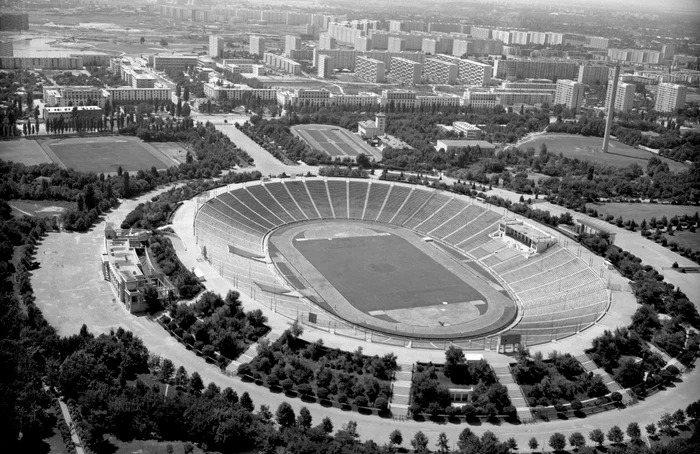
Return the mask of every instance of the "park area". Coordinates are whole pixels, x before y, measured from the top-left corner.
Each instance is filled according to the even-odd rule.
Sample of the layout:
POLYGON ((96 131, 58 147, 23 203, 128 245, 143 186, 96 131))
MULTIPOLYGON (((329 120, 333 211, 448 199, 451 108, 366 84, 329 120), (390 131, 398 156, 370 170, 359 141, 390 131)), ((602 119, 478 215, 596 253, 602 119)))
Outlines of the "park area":
POLYGON ((79 171, 101 173, 116 173, 120 167, 125 171, 149 170, 153 167, 160 170, 179 164, 137 137, 119 137, 102 137, 51 139, 38 141, 42 148, 57 164, 79 171))
POLYGON ((369 157, 374 158, 378 161, 381 160, 381 153, 365 143, 362 139, 344 128, 328 125, 313 124, 309 125, 298 125, 291 128, 293 134, 301 139, 314 149, 325 153, 334 158, 344 159, 345 158, 356 159, 359 154, 363 153, 369 157))
POLYGON ((26 216, 47 217, 59 216, 69 209, 76 207, 76 203, 63 201, 48 201, 20 200, 12 200, 8 202, 12 210, 13 215, 17 216, 28 215, 26 216))
POLYGON ((689 166, 627 145, 614 140, 610 141, 608 153, 601 153, 603 139, 598 137, 562 134, 543 134, 525 140, 517 146, 522 150, 533 147, 538 153, 542 144, 546 145, 548 151, 556 154, 561 153, 566 157, 592 161, 600 164, 621 167, 636 163, 646 170, 647 161, 652 157, 656 156, 669 166, 670 170, 676 172, 688 170, 689 166))

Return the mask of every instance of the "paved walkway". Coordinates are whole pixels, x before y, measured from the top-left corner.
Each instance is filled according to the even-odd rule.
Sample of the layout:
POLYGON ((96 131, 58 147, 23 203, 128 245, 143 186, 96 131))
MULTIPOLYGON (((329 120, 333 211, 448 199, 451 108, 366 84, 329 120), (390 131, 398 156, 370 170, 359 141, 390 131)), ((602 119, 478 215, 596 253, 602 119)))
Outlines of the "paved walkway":
POLYGON ((74 426, 70 412, 66 404, 59 398, 59 404, 64 418, 69 429, 71 433, 71 438, 75 446, 76 454, 85 454, 81 441, 74 426))

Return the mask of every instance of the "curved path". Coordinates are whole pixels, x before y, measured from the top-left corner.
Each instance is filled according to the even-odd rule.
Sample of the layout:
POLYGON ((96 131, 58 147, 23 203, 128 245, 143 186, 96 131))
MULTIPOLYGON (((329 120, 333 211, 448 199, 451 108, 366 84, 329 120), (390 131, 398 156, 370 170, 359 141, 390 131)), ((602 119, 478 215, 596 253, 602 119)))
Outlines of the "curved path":
MULTIPOLYGON (((161 189, 134 200, 125 201, 119 208, 106 215, 106 219, 87 233, 64 232, 47 236, 38 247, 37 260, 41 267, 34 271, 32 281, 39 306, 47 319, 62 335, 75 334, 84 323, 94 332, 101 333, 120 326, 140 337, 151 352, 170 358, 177 366, 183 365, 190 371, 198 370, 206 382, 212 381, 223 388, 229 386, 241 393, 247 390, 257 406, 265 404, 274 410, 282 400, 287 400, 297 412, 303 406, 309 406, 316 424, 325 416, 331 417, 336 429, 349 420, 357 421, 362 440, 372 439, 381 444, 387 441, 390 430, 397 429, 403 433, 406 447, 416 431, 421 430, 429 437, 431 447, 440 432, 446 432, 451 442, 455 442, 463 428, 468 427, 478 433, 490 430, 503 440, 513 436, 521 447, 527 446, 527 441, 534 435, 543 445, 551 433, 558 431, 567 435, 576 430, 586 434, 595 427, 606 431, 613 425, 624 425, 634 420, 643 425, 657 421, 663 413, 684 407, 700 397, 700 374, 693 372, 686 374, 673 390, 659 393, 631 408, 607 412, 581 419, 522 425, 497 425, 437 424, 426 422, 383 420, 370 416, 328 408, 273 394, 265 389, 222 374, 218 368, 208 364, 187 350, 159 326, 146 318, 129 315, 122 305, 114 301, 110 285, 101 278, 100 264, 105 220, 118 223, 138 204, 165 190, 161 189)), ((207 289, 225 294, 231 287, 205 262, 199 261, 192 228, 195 203, 189 200, 176 212, 173 225, 183 241, 173 243, 185 266, 196 267, 205 272, 207 289)), ((402 363, 420 360, 444 361, 444 352, 406 349, 363 342, 306 328, 303 338, 314 340, 322 337, 326 345, 352 351, 360 346, 370 355, 394 352, 402 363)), ((242 294, 245 309, 260 308, 268 318, 273 331, 280 332, 288 326, 289 321, 242 294)), ((579 335, 565 340, 531 349, 545 352, 553 350, 567 351, 580 349, 584 345, 579 335)), ((483 352, 490 364, 505 364, 510 358, 491 352, 483 352)), ((627 323, 630 318, 605 316, 603 323, 610 319, 613 323, 627 323)), ((624 304, 630 306, 629 294, 624 294, 624 304)), ((585 333, 594 332, 603 328, 595 327, 585 333)))

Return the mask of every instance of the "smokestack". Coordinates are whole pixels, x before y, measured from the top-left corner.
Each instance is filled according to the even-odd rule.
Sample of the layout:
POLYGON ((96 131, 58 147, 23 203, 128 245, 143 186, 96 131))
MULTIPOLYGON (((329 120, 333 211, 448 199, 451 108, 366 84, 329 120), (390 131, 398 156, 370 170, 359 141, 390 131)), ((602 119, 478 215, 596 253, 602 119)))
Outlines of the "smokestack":
POLYGON ((611 96, 608 108, 606 121, 606 125, 603 144, 603 153, 608 153, 608 148, 609 142, 613 116, 619 76, 620 72, 620 66, 616 64, 614 71, 614 75, 612 81, 612 89, 611 96))

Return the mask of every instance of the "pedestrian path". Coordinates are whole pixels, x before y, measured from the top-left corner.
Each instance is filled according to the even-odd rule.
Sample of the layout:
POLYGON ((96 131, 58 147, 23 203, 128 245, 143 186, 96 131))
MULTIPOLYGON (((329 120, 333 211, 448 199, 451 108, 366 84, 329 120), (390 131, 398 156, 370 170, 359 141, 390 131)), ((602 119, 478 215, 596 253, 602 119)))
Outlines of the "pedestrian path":
POLYGON ((390 407, 394 416, 406 416, 410 405, 410 397, 414 364, 398 363, 399 369, 395 373, 394 379, 392 383, 392 395, 390 407))
POLYGON ((532 421, 533 419, 532 413, 520 386, 516 382, 513 376, 509 364, 500 364, 491 366, 500 383, 505 386, 508 391, 508 395, 511 403, 516 409, 518 419, 523 423, 532 421))

